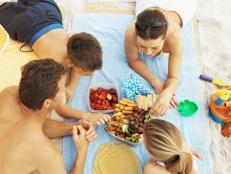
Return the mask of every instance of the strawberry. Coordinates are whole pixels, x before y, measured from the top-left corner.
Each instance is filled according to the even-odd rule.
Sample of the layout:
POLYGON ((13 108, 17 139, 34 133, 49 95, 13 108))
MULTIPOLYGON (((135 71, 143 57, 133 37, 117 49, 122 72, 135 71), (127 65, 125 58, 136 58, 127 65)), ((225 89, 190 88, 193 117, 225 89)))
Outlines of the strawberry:
POLYGON ((111 106, 114 110, 115 106, 117 103, 112 103, 111 106))
POLYGON ((91 108, 94 109, 95 109, 96 104, 95 103, 91 103, 91 108))
POLYGON ((94 103, 97 104, 101 104, 101 100, 97 99, 99 100, 95 100, 94 103))
POLYGON ((112 110, 113 109, 112 106, 107 106, 107 110, 112 110))
POLYGON ((117 103, 118 101, 118 99, 116 95, 112 95, 112 99, 113 103, 117 103))
POLYGON ((106 100, 102 100, 102 105, 105 106, 106 104, 106 100))
POLYGON ((110 106, 110 102, 107 100, 105 100, 105 106, 110 106))
POLYGON ((102 93, 100 92, 105 91, 105 89, 101 87, 100 86, 97 90, 98 93, 102 93))
POLYGON ((96 90, 92 88, 90 90, 90 94, 94 92, 96 92, 96 90))
POLYGON ((106 91, 102 91, 98 94, 105 96, 106 97, 107 96, 107 92, 106 91))
POLYGON ((95 92, 90 93, 90 97, 89 97, 91 102, 98 99, 98 94, 95 90, 95 92))
POLYGON ((105 100, 107 98, 105 97, 107 96, 103 95, 100 94, 98 98, 101 100, 105 100))
POLYGON ((107 106, 104 105, 103 108, 103 110, 107 110, 108 109, 107 106))
POLYGON ((107 91, 111 94, 116 94, 116 90, 113 88, 111 88, 107 91))
POLYGON ((96 104, 95 107, 96 110, 104 110, 103 106, 100 104, 96 104))

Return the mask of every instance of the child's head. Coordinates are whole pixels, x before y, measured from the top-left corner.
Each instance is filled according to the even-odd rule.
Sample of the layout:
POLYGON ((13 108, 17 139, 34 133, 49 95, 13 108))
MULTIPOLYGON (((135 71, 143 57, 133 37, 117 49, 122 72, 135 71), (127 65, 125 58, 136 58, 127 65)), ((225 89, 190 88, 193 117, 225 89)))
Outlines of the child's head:
POLYGON ((151 57, 157 55, 162 50, 167 33, 167 29, 168 25, 167 20, 162 10, 158 8, 149 8, 141 12, 137 17, 137 19, 135 25, 135 29, 137 36, 137 44, 139 49, 144 52, 147 56, 151 57))
POLYGON ((184 144, 184 141, 178 129, 172 124, 166 121, 158 119, 153 119, 146 123, 144 129, 144 139, 145 145, 148 151, 153 158, 158 161, 164 163, 168 171, 172 173, 186 174, 190 174, 192 170, 192 157, 190 153, 190 152, 185 151, 183 144, 184 144))
POLYGON ((86 33, 82 32, 84 33, 79 33, 72 35, 68 41, 67 46, 67 51, 68 57, 69 57, 72 64, 78 69, 84 73, 87 74, 94 72, 96 70, 101 69, 102 65, 102 49, 99 42, 98 41, 93 35, 86 33))

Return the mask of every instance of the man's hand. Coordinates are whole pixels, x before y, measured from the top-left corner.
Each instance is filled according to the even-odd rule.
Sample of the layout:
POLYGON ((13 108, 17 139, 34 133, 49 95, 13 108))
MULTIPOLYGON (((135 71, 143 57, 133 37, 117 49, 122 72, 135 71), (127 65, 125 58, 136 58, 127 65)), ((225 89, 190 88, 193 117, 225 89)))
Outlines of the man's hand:
POLYGON ((86 138, 88 141, 92 141, 96 140, 97 137, 94 125, 86 120, 80 119, 82 120, 79 120, 78 124, 81 124, 82 126, 86 131, 86 138))
POLYGON ((156 115, 161 115, 159 116, 165 115, 170 106, 170 102, 172 98, 173 94, 172 96, 172 93, 165 89, 166 90, 164 90, 159 94, 157 99, 150 111, 150 113, 156 115))
POLYGON ((88 142, 86 138, 86 133, 85 129, 81 126, 73 126, 72 131, 72 138, 75 145, 76 149, 78 149, 78 152, 86 152, 88 147, 88 142))
POLYGON ((104 124, 112 119, 111 118, 110 116, 106 114, 96 113, 91 113, 85 112, 83 115, 84 119, 89 120, 87 121, 94 123, 92 124, 100 125, 104 124))

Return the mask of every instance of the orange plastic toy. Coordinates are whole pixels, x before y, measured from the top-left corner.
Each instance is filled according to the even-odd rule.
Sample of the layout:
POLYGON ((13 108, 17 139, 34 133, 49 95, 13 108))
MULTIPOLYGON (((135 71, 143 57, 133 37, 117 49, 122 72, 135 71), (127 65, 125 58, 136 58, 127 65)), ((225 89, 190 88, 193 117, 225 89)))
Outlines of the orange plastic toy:
MULTIPOLYGON (((227 102, 230 102, 231 100, 231 95, 228 100, 222 100, 219 95, 220 94, 215 94, 211 97, 210 102, 210 115, 213 120, 218 123, 223 124, 226 122, 231 122, 231 106, 227 106, 227 102)), ((231 90, 231 88, 228 88, 228 90, 231 90)))

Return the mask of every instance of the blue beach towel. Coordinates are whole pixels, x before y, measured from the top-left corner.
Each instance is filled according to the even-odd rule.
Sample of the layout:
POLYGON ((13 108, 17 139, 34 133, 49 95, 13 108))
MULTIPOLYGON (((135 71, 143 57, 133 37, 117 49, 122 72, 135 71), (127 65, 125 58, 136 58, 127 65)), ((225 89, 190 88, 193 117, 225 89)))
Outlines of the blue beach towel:
MULTIPOLYGON (((134 16, 124 15, 94 14, 73 14, 73 18, 68 32, 88 32, 94 35, 101 43, 103 50, 103 66, 102 70, 95 72, 93 77, 82 77, 79 82, 72 100, 69 105, 77 109, 85 111, 89 111, 87 105, 87 92, 89 85, 99 83, 114 83, 120 91, 120 96, 124 96, 123 87, 123 80, 128 74, 132 74, 139 79, 142 84, 146 86, 148 91, 154 92, 149 84, 141 77, 137 74, 128 66, 125 54, 124 45, 124 34, 128 24, 134 21, 134 16)), ((192 24, 190 23, 184 27, 185 45, 182 64, 180 85, 176 94, 178 101, 181 101, 187 98, 197 103, 199 107, 198 111, 194 116, 185 118, 180 116, 177 110, 171 110, 162 118, 172 123, 178 127, 184 137, 186 142, 192 149, 201 153, 204 157, 204 161, 196 161, 200 174, 213 174, 210 150, 210 141, 208 127, 208 118, 206 117, 204 105, 201 95, 196 64, 195 55, 192 24)), ((90 143, 87 158, 85 165, 85 174, 91 174, 95 154, 98 148, 102 144, 117 141, 104 131, 104 127, 98 127, 97 132, 98 136, 97 141, 90 143)), ((168 55, 162 55, 153 59, 143 57, 148 66, 157 77, 163 81, 165 81, 167 77, 168 66, 168 55)), ((71 137, 65 137, 63 143, 63 151, 65 166, 68 172, 70 171, 75 159, 76 153, 71 137)), ((150 159, 143 145, 137 145, 139 146, 131 147, 139 159, 142 166, 150 159)))

